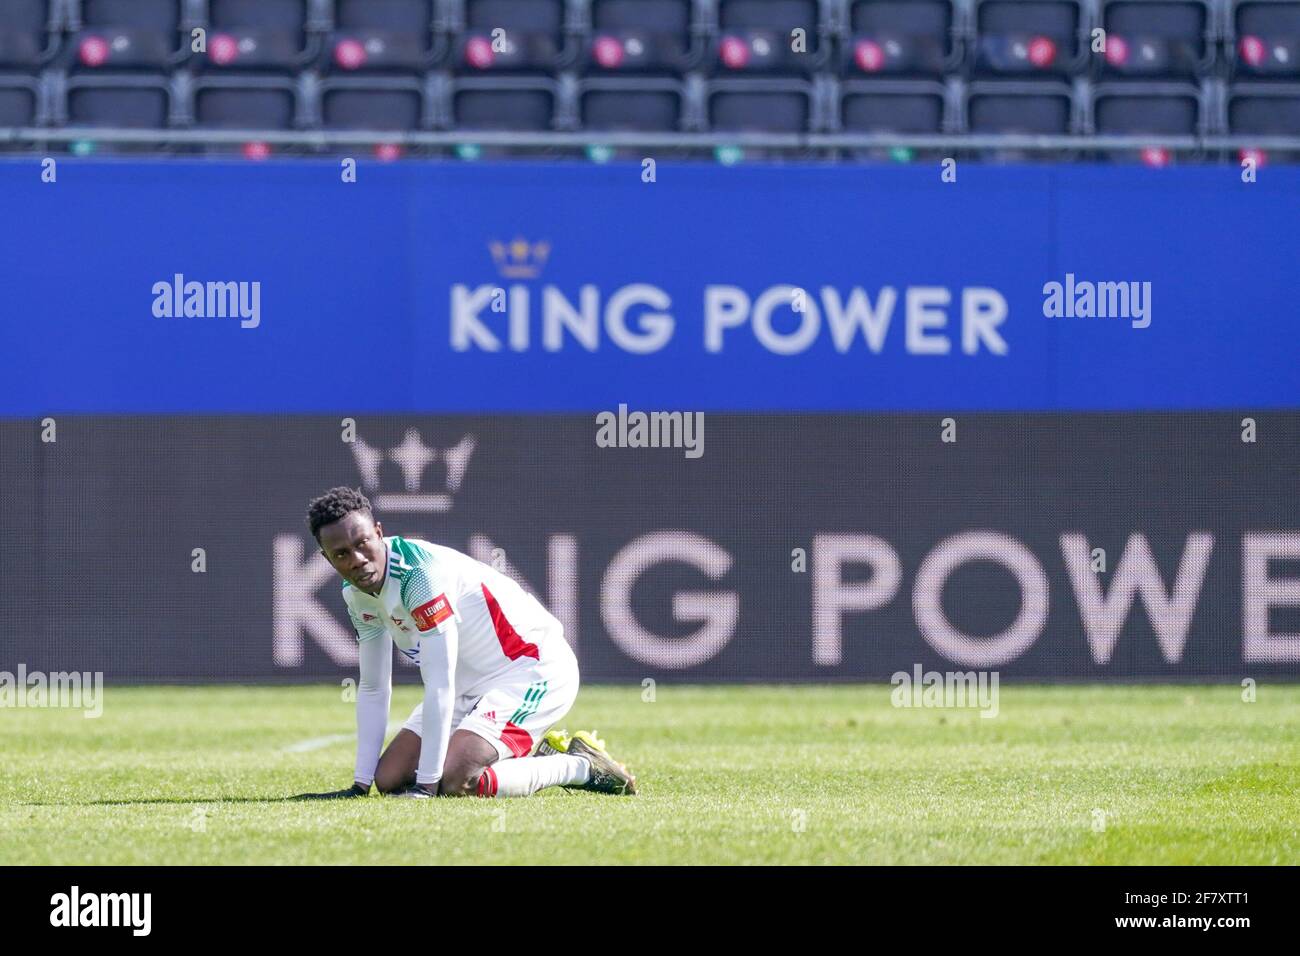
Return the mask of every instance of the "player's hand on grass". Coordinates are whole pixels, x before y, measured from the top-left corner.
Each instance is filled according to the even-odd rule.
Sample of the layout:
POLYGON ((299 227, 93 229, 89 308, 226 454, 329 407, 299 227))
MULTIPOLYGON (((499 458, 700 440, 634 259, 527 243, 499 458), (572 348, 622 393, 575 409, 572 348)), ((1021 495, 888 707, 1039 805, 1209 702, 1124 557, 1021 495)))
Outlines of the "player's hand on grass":
POLYGON ((350 787, 344 790, 320 793, 308 793, 300 794, 290 798, 292 800, 316 800, 339 799, 367 796, 370 788, 355 781, 350 787))
POLYGON ((414 784, 389 794, 394 797, 420 799, 437 797, 437 784, 431 785, 414 784))

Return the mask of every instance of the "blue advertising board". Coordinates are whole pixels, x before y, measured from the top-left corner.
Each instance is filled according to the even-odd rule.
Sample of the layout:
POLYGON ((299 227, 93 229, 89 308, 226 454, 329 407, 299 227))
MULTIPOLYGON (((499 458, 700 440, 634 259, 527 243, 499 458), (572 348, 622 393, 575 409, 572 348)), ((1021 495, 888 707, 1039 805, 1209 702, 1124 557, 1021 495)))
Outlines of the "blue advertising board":
POLYGON ((0 163, 3 357, 0 416, 50 414, 585 412, 618 407, 742 411, 1054 411, 1296 408, 1300 403, 1294 311, 1300 276, 1300 168, 1265 168, 1248 184, 1233 167, 962 166, 953 184, 931 166, 726 166, 661 162, 648 183, 639 164, 360 163, 356 182, 346 182, 335 159, 260 164, 192 161, 134 162, 60 160, 52 183, 36 158, 0 163))

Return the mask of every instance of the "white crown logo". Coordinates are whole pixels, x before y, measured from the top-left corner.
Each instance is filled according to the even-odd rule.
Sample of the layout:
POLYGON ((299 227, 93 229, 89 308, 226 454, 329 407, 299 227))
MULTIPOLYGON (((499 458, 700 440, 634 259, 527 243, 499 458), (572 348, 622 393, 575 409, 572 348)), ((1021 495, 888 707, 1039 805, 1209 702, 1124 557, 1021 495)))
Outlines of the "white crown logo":
POLYGON ((364 488, 374 494, 374 505, 377 511, 400 512, 446 512, 451 510, 454 493, 459 489, 476 444, 475 436, 468 434, 453 447, 442 449, 429 448, 423 442, 417 430, 412 427, 405 432, 402 442, 385 452, 368 444, 359 437, 350 444, 364 488), (398 466, 403 476, 404 492, 379 492, 380 470, 385 458, 398 466), (446 469, 445 491, 427 493, 421 491, 423 476, 429 465, 442 462, 446 469))

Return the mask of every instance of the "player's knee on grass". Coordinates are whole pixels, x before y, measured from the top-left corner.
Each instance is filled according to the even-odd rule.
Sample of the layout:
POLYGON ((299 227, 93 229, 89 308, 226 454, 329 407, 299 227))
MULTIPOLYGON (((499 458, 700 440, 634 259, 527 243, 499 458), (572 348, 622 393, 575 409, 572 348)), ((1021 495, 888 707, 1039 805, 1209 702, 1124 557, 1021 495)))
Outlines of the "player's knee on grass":
POLYGON ((385 772, 380 768, 376 773, 374 784, 379 792, 385 794, 392 793, 405 787, 415 782, 415 774, 404 775, 395 771, 391 772, 385 772))
POLYGON ((444 772, 440 785, 440 793, 447 796, 476 796, 480 789, 480 778, 487 768, 488 764, 471 757, 463 757, 454 763, 450 761, 444 766, 444 772))
POLYGON ((457 731, 452 737, 445 762, 440 787, 440 793, 447 796, 475 796, 479 791, 479 781, 484 771, 498 756, 495 747, 481 737, 469 731, 457 731))
POLYGON ((486 768, 481 768, 476 772, 468 774, 444 775, 440 783, 440 794, 444 796, 474 796, 478 794, 480 788, 479 779, 486 768))
POLYGON ((376 769, 374 783, 380 793, 391 793, 415 783, 420 747, 420 736, 409 730, 402 729, 384 752, 376 769))

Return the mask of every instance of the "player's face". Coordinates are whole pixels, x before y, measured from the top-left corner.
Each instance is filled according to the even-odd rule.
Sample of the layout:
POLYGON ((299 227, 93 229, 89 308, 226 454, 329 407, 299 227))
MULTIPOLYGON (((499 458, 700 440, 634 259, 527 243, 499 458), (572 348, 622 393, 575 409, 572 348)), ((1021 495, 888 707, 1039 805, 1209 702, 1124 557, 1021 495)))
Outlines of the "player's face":
POLYGON ((385 573, 386 551, 381 525, 362 513, 354 512, 337 521, 319 528, 319 541, 322 553, 341 576, 355 587, 373 593, 382 585, 385 573))

